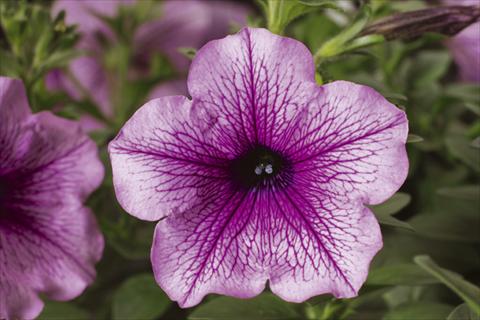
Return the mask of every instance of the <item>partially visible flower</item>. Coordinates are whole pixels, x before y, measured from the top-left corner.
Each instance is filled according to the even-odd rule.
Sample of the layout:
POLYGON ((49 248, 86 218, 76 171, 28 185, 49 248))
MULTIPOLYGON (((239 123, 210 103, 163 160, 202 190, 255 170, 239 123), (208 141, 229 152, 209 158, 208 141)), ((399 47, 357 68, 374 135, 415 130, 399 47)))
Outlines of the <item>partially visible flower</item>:
MULTIPOLYGON (((454 59, 459 68, 460 76, 462 80, 480 83, 480 22, 476 22, 468 27, 452 38, 448 40, 447 44, 451 51, 454 59)), ((480 11, 480 3, 476 0, 457 0, 453 1, 451 0, 446 3, 455 4, 453 3, 468 6, 476 6, 477 10, 480 11)))
POLYGON ((20 80, 0 77, 0 319, 33 319, 41 312, 43 305, 39 293, 55 300, 68 300, 78 296, 95 277, 94 264, 100 259, 103 249, 103 239, 92 214, 83 204, 90 193, 99 186, 103 177, 104 169, 97 156, 96 146, 82 131, 76 123, 56 117, 47 111, 31 115, 23 85, 20 80))
POLYGON ((75 100, 81 100, 86 94, 99 107, 106 117, 111 117, 113 114, 110 98, 110 94, 107 81, 107 76, 104 71, 101 60, 98 58, 102 56, 102 47, 97 39, 100 37, 112 39, 113 33, 105 22, 101 20, 100 16, 113 17, 117 14, 118 8, 122 5, 128 5, 134 2, 131 0, 109 0, 105 1, 89 0, 80 1, 72 0, 62 0, 56 1, 52 9, 54 16, 63 10, 66 12, 65 23, 78 26, 81 37, 77 47, 90 53, 75 59, 71 62, 68 68, 68 75, 58 70, 51 72, 47 77, 47 88, 54 90, 63 90, 75 100))
POLYGON ((161 18, 147 23, 140 28, 135 36, 135 43, 138 60, 148 61, 152 53, 159 52, 166 54, 173 63, 179 70, 183 71, 187 70, 190 62, 185 56, 178 52, 178 48, 185 47, 199 48, 207 42, 214 39, 220 38, 230 33, 230 28, 232 23, 241 26, 246 25, 246 19, 248 12, 247 7, 232 1, 222 0, 186 0, 180 1, 168 0, 163 3, 161 18))
POLYGON ((136 112, 109 146, 116 197, 127 212, 141 219, 153 221, 162 219, 156 227, 151 257, 156 280, 166 293, 183 307, 195 306, 209 292, 244 298, 253 297, 263 290, 268 280, 271 291, 288 301, 299 302, 318 294, 331 293, 340 298, 355 296, 366 278, 370 261, 382 245, 380 228, 373 214, 366 206, 383 202, 401 186, 407 176, 408 162, 405 148, 408 126, 405 114, 371 88, 343 81, 334 82, 318 88, 314 81, 315 68, 311 52, 297 40, 277 36, 264 29, 245 28, 238 34, 210 42, 199 50, 191 65, 188 80, 188 88, 193 100, 180 96, 166 97, 150 101, 136 112))
MULTIPOLYGON (((135 74, 147 74, 149 70, 149 62, 153 53, 160 52, 166 55, 181 73, 188 67, 189 60, 177 51, 179 47, 199 47, 208 41, 228 34, 231 22, 245 26, 247 10, 244 6, 226 1, 186 0, 180 1, 168 0, 161 3, 161 18, 144 23, 136 32, 132 46, 135 50, 132 67, 135 74)), ((58 70, 50 73, 47 78, 47 87, 52 90, 63 90, 76 100, 88 97, 98 106, 107 118, 113 118, 112 93, 108 83, 106 71, 103 64, 104 49, 98 38, 113 40, 115 36, 106 23, 101 20, 100 16, 113 17, 117 14, 120 5, 133 5, 135 0, 111 0, 107 1, 87 0, 82 1, 64 0, 57 0, 54 5, 52 10, 55 15, 63 9, 66 13, 66 24, 77 24, 82 35, 79 48, 89 51, 90 55, 80 57, 71 62, 68 68, 67 74, 58 70)), ((86 116, 82 121, 88 129, 102 128, 103 123, 86 116)))

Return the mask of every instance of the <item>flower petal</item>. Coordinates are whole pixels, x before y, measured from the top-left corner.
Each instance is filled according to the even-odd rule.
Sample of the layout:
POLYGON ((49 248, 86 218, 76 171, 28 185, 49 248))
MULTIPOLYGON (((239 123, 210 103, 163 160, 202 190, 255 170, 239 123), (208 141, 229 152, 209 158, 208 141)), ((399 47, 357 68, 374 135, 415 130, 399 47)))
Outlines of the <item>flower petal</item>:
MULTIPOLYGON (((8 207, 10 217, 1 217, 0 231, 0 246, 2 250, 0 257, 0 274, 7 279, 11 279, 19 288, 18 295, 27 296, 28 290, 45 293, 49 298, 57 300, 69 300, 79 295, 87 285, 93 282, 95 275, 94 264, 100 259, 103 248, 103 238, 91 212, 80 204, 67 206, 60 205, 46 208, 37 205, 34 199, 24 198, 8 207)), ((13 307, 7 305, 7 310, 13 307)))
POLYGON ((43 112, 33 115, 27 126, 23 127, 23 135, 27 150, 17 159, 13 165, 17 170, 11 171, 8 175, 4 174, 2 179, 7 181, 11 186, 15 186, 15 192, 21 192, 26 195, 39 193, 38 189, 45 194, 41 201, 51 201, 67 203, 71 200, 75 202, 86 200, 87 196, 100 185, 104 175, 104 169, 97 155, 97 149, 95 143, 84 134, 78 123, 60 118, 48 112, 43 112))
POLYGON ((151 257, 156 280, 166 293, 183 307, 195 306, 208 293, 224 294, 240 298, 253 297, 262 291, 268 278, 273 292, 288 301, 301 302, 315 295, 332 292, 337 297, 354 297, 366 278, 370 261, 382 245, 380 228, 372 213, 360 203, 340 202, 326 198, 318 200, 314 189, 300 194, 294 187, 285 191, 264 189, 251 192, 235 192, 219 183, 213 185, 211 191, 184 212, 175 212, 157 225, 151 257))
POLYGON ((408 160, 405 145, 408 133, 408 125, 405 113, 390 103, 374 90, 368 87, 343 81, 338 81, 323 86, 317 91, 318 97, 309 104, 309 113, 296 135, 283 150, 290 158, 295 168, 295 176, 307 181, 315 181, 319 192, 335 198, 342 197, 353 200, 360 198, 365 204, 377 204, 383 202, 396 192, 405 180, 408 172, 408 160))
POLYGON ((260 244, 260 234, 252 221, 259 222, 256 205, 258 194, 246 192, 234 192, 227 186, 214 182, 210 191, 205 193, 203 197, 184 211, 175 212, 164 220, 158 223, 155 233, 151 256, 152 264, 157 282, 172 300, 178 301, 180 307, 190 307, 198 304, 207 293, 215 293, 224 294, 240 298, 248 298, 260 294, 264 288, 267 277, 266 270, 262 271, 261 253, 264 249, 260 244))
POLYGON ((219 180, 226 182, 224 160, 226 156, 220 147, 215 147, 206 140, 203 133, 197 125, 201 122, 206 126, 210 119, 194 117, 202 115, 192 111, 192 103, 184 97, 177 96, 154 99, 138 110, 124 126, 119 134, 109 145, 109 149, 112 165, 114 184, 117 197, 120 203, 127 212, 139 218, 147 220, 157 220, 167 215, 174 210, 181 210, 197 197, 197 193, 203 188, 207 187, 213 182, 219 180))
MULTIPOLYGON (((103 249, 103 238, 91 212, 82 205, 87 196, 102 182, 104 169, 98 158, 96 145, 84 134, 78 124, 55 116, 48 112, 42 112, 15 123, 6 123, 13 131, 14 135, 7 135, 0 129, 0 149, 8 151, 0 154, 14 154, 7 159, 7 167, 0 167, 1 198, 0 205, 0 276, 3 290, 8 290, 9 297, 0 301, 0 318, 33 318, 40 312, 42 305, 37 296, 41 292, 53 299, 65 300, 78 296, 95 276, 94 263, 99 260, 103 249)), ((23 86, 19 85, 22 89, 11 98, 14 107, 26 104, 23 86)), ((1 101, 1 108, 9 107, 9 98, 1 101)))
POLYGON ((474 23, 460 32, 460 33, 448 40, 448 45, 452 53, 455 60, 459 67, 462 80, 480 83, 480 77, 480 23, 474 23))
POLYGON ((242 26, 246 25, 246 18, 248 10, 245 5, 228 1, 220 1, 212 0, 206 1, 184 0, 180 1, 172 0, 167 0, 162 3, 162 14, 160 18, 143 24, 135 35, 135 47, 138 48, 136 54, 138 55, 137 60, 149 61, 153 52, 164 52, 179 70, 185 70, 191 62, 177 50, 178 48, 185 47, 199 48, 208 41, 224 36, 229 33, 230 22, 236 23, 242 26))
POLYGON ((95 58, 89 56, 85 56, 74 59, 69 65, 69 71, 72 76, 67 76, 59 70, 55 70, 46 75, 46 84, 49 90, 64 90, 69 96, 78 101, 85 99, 89 99, 94 104, 99 107, 104 116, 109 117, 113 117, 113 109, 110 100, 110 93, 107 79, 107 75, 103 67, 95 58))
POLYGON ((369 265, 372 259, 382 246, 382 238, 379 225, 372 212, 361 203, 345 200, 336 200, 323 195, 313 188, 306 188, 302 186, 296 186, 282 192, 271 195, 275 207, 276 225, 271 235, 278 243, 272 250, 274 265, 271 266, 270 285, 271 291, 285 300, 293 302, 302 302, 314 296, 331 292, 336 298, 348 298, 356 296, 360 288, 366 279, 369 265))
POLYGON ((17 282, 10 280, 8 276, 2 273, 0 269, 0 319, 33 319, 38 316, 43 308, 43 303, 35 292, 29 288, 23 286, 17 282))
POLYGON ((203 44, 205 32, 210 25, 210 13, 208 8, 203 2, 188 0, 182 2, 176 1, 165 1, 162 5, 162 16, 158 19, 143 24, 135 34, 135 47, 140 49, 136 51, 137 60, 149 61, 153 52, 161 52, 165 53, 179 70, 185 70, 189 64, 189 60, 178 51, 178 48, 185 47, 192 47, 196 48, 203 44))
POLYGON ((0 105, 0 120, 2 124, 0 128, 3 133, 5 126, 12 126, 20 121, 24 120, 27 116, 31 114, 26 95, 25 89, 21 80, 0 76, 0 101, 2 102, 0 105))
POLYGON ((93 36, 95 32, 101 32, 107 35, 111 34, 107 24, 101 18, 101 16, 114 17, 121 5, 127 5, 132 4, 135 0, 122 0, 108 1, 86 0, 78 1, 66 0, 56 0, 52 8, 53 15, 59 14, 62 10, 66 12, 65 22, 69 25, 77 25, 78 30, 82 33, 88 36, 93 36))
POLYGON ((217 118, 222 137, 230 137, 228 144, 235 144, 239 141, 244 144, 258 143, 275 147, 275 141, 288 139, 295 123, 291 121, 303 108, 311 93, 311 87, 314 82, 314 65, 312 55, 306 47, 298 41, 275 35, 264 29, 243 28, 238 34, 210 42, 197 52, 190 69, 188 81, 189 92, 196 102, 217 118))
POLYGON ((16 165, 17 159, 22 157, 28 147, 28 137, 24 132, 23 128, 28 125, 28 118, 31 113, 28 104, 26 93, 23 84, 20 80, 4 77, 0 77, 0 150, 4 150, 7 152, 0 152, 0 175, 15 169, 16 165))

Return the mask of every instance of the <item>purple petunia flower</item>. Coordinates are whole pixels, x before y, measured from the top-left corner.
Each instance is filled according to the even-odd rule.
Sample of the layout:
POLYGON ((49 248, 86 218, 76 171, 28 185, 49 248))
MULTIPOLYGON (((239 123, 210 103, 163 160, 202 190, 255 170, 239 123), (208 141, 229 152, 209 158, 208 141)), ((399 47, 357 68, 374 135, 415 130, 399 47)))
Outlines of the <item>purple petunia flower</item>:
POLYGON ((100 183, 103 178, 104 168, 97 156, 96 146, 74 122, 62 119, 46 112, 31 115, 24 88, 20 80, 0 77, 0 319, 32 319, 40 313, 43 303, 37 295, 41 293, 54 300, 67 300, 78 296, 95 277, 94 264, 100 259, 103 249, 103 238, 89 209, 83 206, 83 201, 100 183))
POLYGON ((366 278, 370 261, 382 245, 380 229, 375 217, 366 205, 377 204, 387 199, 401 186, 407 176, 408 162, 405 148, 408 126, 405 114, 371 88, 343 81, 334 82, 320 87, 315 84, 313 56, 301 42, 275 35, 266 30, 245 28, 238 34, 207 43, 197 54, 190 68, 188 88, 193 100, 180 96, 166 97, 151 101, 137 111, 109 146, 115 189, 119 202, 132 215, 145 220, 161 220, 156 227, 151 257, 156 280, 169 296, 183 307, 195 306, 209 292, 244 298, 253 297, 263 290, 268 279, 271 291, 287 301, 299 302, 315 295, 331 292, 337 297, 354 297, 366 278))

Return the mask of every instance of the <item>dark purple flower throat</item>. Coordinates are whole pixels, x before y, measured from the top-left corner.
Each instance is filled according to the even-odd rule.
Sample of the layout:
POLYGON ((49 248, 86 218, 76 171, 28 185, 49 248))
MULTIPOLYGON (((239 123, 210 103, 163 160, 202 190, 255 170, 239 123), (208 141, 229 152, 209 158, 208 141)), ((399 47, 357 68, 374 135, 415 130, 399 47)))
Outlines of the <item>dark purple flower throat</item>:
POLYGON ((288 159, 278 152, 264 145, 254 145, 245 152, 231 161, 229 167, 232 178, 237 187, 242 188, 250 189, 250 188, 271 186, 273 184, 278 187, 284 186, 289 180, 291 170, 288 159))

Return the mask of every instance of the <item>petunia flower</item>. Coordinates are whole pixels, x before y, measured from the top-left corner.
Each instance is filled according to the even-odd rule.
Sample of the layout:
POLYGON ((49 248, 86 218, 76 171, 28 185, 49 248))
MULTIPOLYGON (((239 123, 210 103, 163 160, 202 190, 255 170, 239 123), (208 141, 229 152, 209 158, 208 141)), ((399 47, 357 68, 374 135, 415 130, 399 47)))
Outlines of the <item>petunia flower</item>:
MULTIPOLYGON (((463 81, 480 83, 480 22, 476 22, 463 30, 455 36, 447 41, 447 44, 459 69, 460 77, 463 81)), ((455 5, 475 6, 479 6, 479 2, 476 0, 445 0, 446 4, 455 5)))
MULTIPOLYGON (((189 62, 177 49, 181 47, 200 47, 208 41, 227 35, 232 22, 241 25, 245 25, 248 11, 245 6, 227 1, 186 0, 182 1, 169 0, 162 3, 161 8, 161 16, 140 26, 134 36, 134 60, 130 68, 133 73, 143 75, 148 74, 151 55, 156 52, 165 53, 175 66, 181 73, 188 68, 189 62)), ((114 41, 114 34, 107 24, 101 20, 100 16, 113 17, 117 15, 120 6, 128 6, 134 4, 135 0, 110 0, 106 1, 88 0, 81 1, 73 0, 59 0, 54 3, 52 10, 53 14, 57 14, 64 9, 66 13, 66 23, 77 25, 82 37, 78 45, 79 49, 85 50, 91 54, 74 59, 68 67, 68 74, 57 69, 48 74, 46 81, 47 87, 51 90, 62 90, 75 100, 88 98, 98 106, 105 117, 110 119, 113 117, 112 94, 108 81, 108 75, 103 65, 102 57, 105 53, 98 36, 114 41)), ((101 129, 105 124, 90 117, 82 117, 81 122, 86 131, 101 129)), ((177 94, 174 90, 171 94, 177 94)))
POLYGON ((94 264, 100 259, 105 244, 92 214, 83 204, 88 195, 99 185, 103 177, 104 169, 98 158, 95 144, 84 134, 76 123, 55 116, 48 112, 31 114, 23 85, 20 80, 0 77, 0 319, 33 319, 41 312, 43 305, 39 293, 53 300, 69 300, 79 295, 95 278, 94 264))
POLYGON ((378 204, 390 197, 406 179, 408 164, 405 146, 408 128, 406 115, 371 88, 342 80, 318 87, 314 79, 315 69, 311 53, 301 42, 275 35, 264 29, 245 28, 238 34, 207 43, 197 54, 190 68, 187 86, 193 100, 180 96, 165 97, 150 101, 132 116, 109 146, 116 195, 123 208, 133 216, 150 221, 158 220, 151 253, 151 259, 156 280, 163 290, 183 307, 195 306, 208 292, 248 299, 262 292, 268 280, 271 291, 287 301, 300 302, 319 294, 330 293, 339 298, 354 297, 367 276, 370 261, 383 245, 378 221, 366 205, 378 204))
POLYGON ((242 26, 246 25, 246 19, 249 11, 247 6, 227 0, 186 0, 180 1, 172 0, 168 0, 163 2, 161 18, 147 22, 141 26, 135 35, 135 41, 137 60, 149 61, 151 53, 158 52, 165 53, 177 69, 181 71, 187 70, 189 65, 189 60, 178 51, 178 48, 185 47, 199 48, 207 42, 224 36, 228 34, 232 25, 235 24, 242 26))
POLYGON ((480 83, 480 22, 473 24, 448 41, 448 45, 453 55, 455 61, 459 68, 460 76, 462 80, 472 82, 480 83))
POLYGON ((55 70, 47 75, 46 82, 47 87, 52 90, 63 90, 75 100, 81 100, 87 93, 90 99, 98 106, 103 114, 107 117, 111 117, 113 113, 107 79, 100 58, 104 54, 103 49, 98 39, 100 35, 104 38, 109 39, 113 39, 114 35, 112 31, 109 27, 99 16, 103 16, 112 18, 117 15, 120 6, 132 5, 133 0, 109 0, 105 1, 87 0, 82 1, 70 0, 61 0, 55 2, 52 8, 53 15, 57 15, 62 10, 66 11, 65 22, 70 25, 76 25, 81 35, 81 39, 77 45, 78 49, 84 50, 90 54, 73 59, 68 68, 69 75, 59 70, 55 70))

